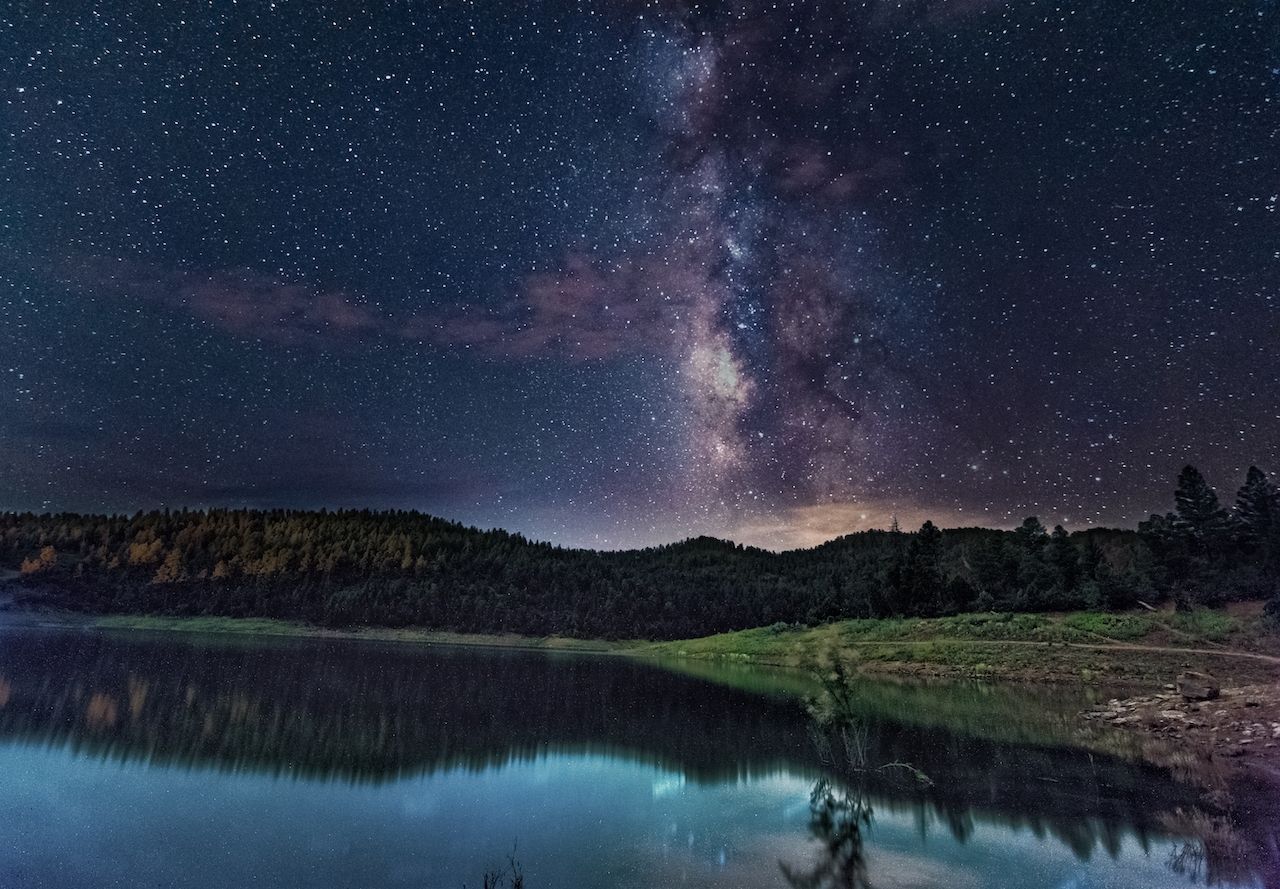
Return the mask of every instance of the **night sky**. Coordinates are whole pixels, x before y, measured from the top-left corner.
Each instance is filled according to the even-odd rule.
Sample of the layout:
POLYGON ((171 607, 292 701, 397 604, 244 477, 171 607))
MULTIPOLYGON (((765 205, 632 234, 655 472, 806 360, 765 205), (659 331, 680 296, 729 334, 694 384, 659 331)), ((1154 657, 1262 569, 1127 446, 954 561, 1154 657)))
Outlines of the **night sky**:
POLYGON ((1196 462, 1229 500, 1250 462, 1280 471, 1280 6, 1273 0, 1010 0, 646 3, 387 3, 261 2, 17 3, 0 13, 0 509, 123 511, 161 506, 405 507, 575 546, 628 547, 707 533, 778 548, 890 522, 1011 526, 1030 514, 1069 526, 1128 525, 1170 506, 1173 477, 1184 462, 1196 462))

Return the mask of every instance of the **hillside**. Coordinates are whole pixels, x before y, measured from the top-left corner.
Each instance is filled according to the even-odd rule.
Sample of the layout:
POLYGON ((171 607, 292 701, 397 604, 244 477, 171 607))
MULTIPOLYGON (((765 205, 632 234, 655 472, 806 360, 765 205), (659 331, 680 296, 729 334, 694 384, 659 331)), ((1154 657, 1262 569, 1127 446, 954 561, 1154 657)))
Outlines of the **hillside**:
POLYGON ((774 553, 707 537, 636 551, 600 552, 559 548, 502 531, 483 531, 415 512, 184 510, 115 515, 0 513, 0 569, 21 572, 11 591, 17 605, 100 613, 276 618, 327 626, 420 627, 466 633, 514 633, 533 636, 676 639, 779 624, 814 625, 840 619, 937 616, 979 611, 1125 610, 1141 602, 1177 601, 1180 606, 1265 598, 1277 589, 1276 531, 1241 513, 1212 510, 1200 524, 1174 513, 1145 524, 1141 530, 1047 531, 1032 517, 1013 532, 974 528, 941 530, 928 523, 916 532, 869 531, 848 535, 812 549, 774 553))

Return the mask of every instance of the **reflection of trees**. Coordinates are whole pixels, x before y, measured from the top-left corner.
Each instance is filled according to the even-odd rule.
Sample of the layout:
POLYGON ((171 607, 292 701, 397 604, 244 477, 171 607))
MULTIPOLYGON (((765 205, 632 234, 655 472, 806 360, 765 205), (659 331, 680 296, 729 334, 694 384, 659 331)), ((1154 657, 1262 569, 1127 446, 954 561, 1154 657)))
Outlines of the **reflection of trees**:
POLYGON ((788 884, 796 889, 856 889, 867 886, 866 864, 863 848, 863 830, 871 824, 872 808, 860 792, 837 787, 826 777, 816 782, 810 796, 810 832, 820 845, 816 863, 805 869, 795 868, 782 861, 779 865, 788 884))
POLYGON ((819 845, 816 861, 807 869, 799 869, 780 861, 780 866, 787 883, 795 889, 862 889, 869 886, 864 848, 864 831, 871 827, 873 809, 866 792, 867 779, 873 776, 895 782, 908 782, 922 788, 933 784, 925 774, 909 763, 899 761, 875 763, 870 734, 866 726, 862 725, 851 695, 852 682, 838 663, 827 673, 818 696, 809 702, 813 745, 828 775, 818 780, 811 791, 809 830, 819 845))
MULTIPOLYGON (((852 717, 815 722, 796 704, 673 673, 630 658, 552 657, 541 654, 308 641, 304 643, 195 645, 180 641, 58 632, 7 632, 0 636, 0 738, 64 744, 98 756, 353 781, 381 781, 443 769, 478 769, 558 751, 611 753, 677 770, 695 781, 721 781, 780 772, 830 776, 836 804, 848 788, 879 811, 908 811, 939 822, 962 842, 980 820, 1059 839, 1082 857, 1117 849, 1122 837, 1166 833, 1172 815, 1192 809, 1196 793, 1159 770, 1058 745, 979 737, 964 728, 979 718, 977 709, 957 728, 895 718, 897 709, 918 710, 921 701, 869 683, 814 704, 852 717), (918 782, 905 763, 930 776, 934 784, 918 782)), ((831 807, 831 826, 849 826, 831 807)))
MULTIPOLYGON (((514 848, 505 867, 491 868, 485 871, 482 877, 481 889, 525 889, 525 880, 520 862, 515 857, 514 848)), ((465 883, 461 889, 467 889, 465 883)))
POLYGON ((694 780, 716 781, 771 774, 789 766, 803 768, 804 723, 798 706, 674 674, 633 660, 394 645, 327 643, 202 647, 166 640, 141 641, 80 633, 34 632, 0 637, 0 736, 66 744, 107 757, 280 773, 336 780, 379 781, 451 768, 483 769, 560 750, 611 751, 681 771, 694 780))
POLYGON ((1260 884, 1268 889, 1280 889, 1280 800, 1266 783, 1252 788, 1238 787, 1229 799, 1221 800, 1229 807, 1225 813, 1207 813, 1199 809, 1173 813, 1167 820, 1172 831, 1195 838, 1175 845, 1165 863, 1174 872, 1207 886, 1260 884))
MULTIPOLYGON (((873 818, 872 798, 879 807, 897 808, 903 799, 930 799, 932 812, 959 842, 967 842, 974 830, 974 806, 957 804, 957 799, 932 782, 925 771, 949 783, 964 773, 963 748, 944 746, 939 750, 884 741, 894 727, 864 716, 855 692, 857 680, 837 663, 825 668, 821 692, 809 702, 811 743, 826 776, 816 782, 811 793, 809 829, 818 846, 817 858, 806 869, 779 862, 784 876, 794 889, 866 889, 869 885, 863 846, 873 818), (903 755, 913 749, 919 756, 903 755)), ((1261 883, 1269 889, 1280 889, 1280 801, 1272 794, 1237 786, 1233 813, 1206 814, 1196 800, 1165 811, 1157 820, 1173 833, 1194 837, 1174 847, 1166 863, 1173 872, 1210 885, 1261 883)), ((1124 826, 1095 816, 1048 820, 1011 821, 1012 826, 1029 826, 1038 838, 1050 833, 1086 862, 1100 846, 1113 860, 1121 851, 1124 826)), ((1088 794, 1089 782, 1105 781, 1091 757, 1089 770, 1072 770, 1065 757, 1059 764, 1032 754, 1028 759, 1044 767, 1026 772, 1028 791, 1041 793, 1041 811, 1049 812, 1071 797, 1088 794)), ((1155 802, 1157 785, 1154 781, 1147 790, 1136 786, 1133 799, 1155 802)), ((1144 850, 1148 839, 1141 826, 1128 825, 1144 850)))
POLYGON ((1203 874, 1205 851, 1204 843, 1197 841, 1189 841, 1180 843, 1171 849, 1167 863, 1170 869, 1175 873, 1189 877, 1193 883, 1199 882, 1203 874))

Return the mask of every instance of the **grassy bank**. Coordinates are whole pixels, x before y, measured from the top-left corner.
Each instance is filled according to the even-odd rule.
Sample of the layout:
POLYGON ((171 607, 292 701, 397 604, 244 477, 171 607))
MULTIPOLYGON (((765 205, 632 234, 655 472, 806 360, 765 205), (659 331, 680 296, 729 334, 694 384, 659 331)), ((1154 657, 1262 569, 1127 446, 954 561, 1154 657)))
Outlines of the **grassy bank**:
POLYGON ((1280 650, 1279 640, 1253 608, 1232 612, 1204 610, 1185 614, 1161 612, 1115 614, 1084 612, 1061 614, 974 614, 932 619, 850 620, 807 629, 782 625, 648 646, 645 652, 682 658, 715 659, 795 667, 816 666, 835 659, 867 672, 1033 680, 1080 680, 1088 682, 1166 682, 1183 669, 1201 669, 1237 679, 1268 679, 1280 674, 1280 660, 1269 656, 1280 650))
POLYGON ((1280 638, 1254 608, 1228 611, 1036 614, 974 614, 928 619, 847 620, 812 628, 780 625, 670 642, 581 640, 572 638, 466 634, 410 628, 327 629, 293 622, 256 618, 109 616, 92 619, 93 626, 111 630, 175 631, 204 634, 350 639, 601 653, 622 653, 682 660, 692 669, 698 660, 814 669, 837 659, 853 669, 871 673, 1046 681, 1080 681, 1103 684, 1167 682, 1185 668, 1203 670, 1237 682, 1274 680, 1280 673, 1280 638))

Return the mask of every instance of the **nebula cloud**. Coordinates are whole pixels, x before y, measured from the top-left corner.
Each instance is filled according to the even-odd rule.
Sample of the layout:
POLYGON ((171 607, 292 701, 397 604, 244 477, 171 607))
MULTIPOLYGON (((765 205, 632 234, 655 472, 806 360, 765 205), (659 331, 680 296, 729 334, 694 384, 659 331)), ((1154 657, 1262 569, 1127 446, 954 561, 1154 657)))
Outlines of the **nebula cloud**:
MULTIPOLYGON (((624 256, 612 272, 593 279, 593 291, 634 294, 636 313, 659 321, 639 334, 675 357, 690 411, 691 493, 707 503, 742 507, 749 502, 808 503, 820 495, 851 496, 863 491, 888 461, 883 451, 900 439, 901 403, 920 390, 911 373, 912 354, 930 322, 928 289, 897 274, 880 250, 880 216, 910 192, 912 154, 892 130, 891 111, 880 103, 909 72, 895 70, 890 48, 914 31, 941 27, 991 8, 995 3, 819 3, 779 9, 776 4, 741 2, 720 4, 662 3, 636 39, 647 46, 639 81, 650 85, 651 114, 665 141, 668 168, 661 203, 668 215, 643 244, 647 260, 640 266, 624 256)), ((582 276, 572 267, 556 284, 563 289, 582 276)))

